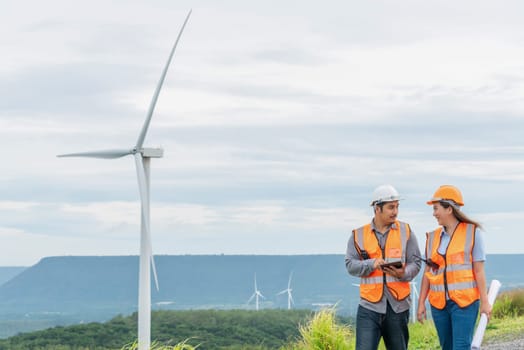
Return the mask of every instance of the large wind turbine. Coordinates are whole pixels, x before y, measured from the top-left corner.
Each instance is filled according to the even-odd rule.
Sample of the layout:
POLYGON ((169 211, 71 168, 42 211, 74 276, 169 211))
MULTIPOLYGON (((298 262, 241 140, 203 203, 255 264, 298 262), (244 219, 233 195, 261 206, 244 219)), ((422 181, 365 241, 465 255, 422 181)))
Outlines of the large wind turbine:
POLYGON ((286 293, 287 293, 288 299, 288 305, 287 310, 291 309, 291 305, 295 303, 294 302, 292 296, 291 281, 293 272, 290 272, 287 289, 281 291, 276 295, 280 295, 286 293))
POLYGON ((87 157, 109 159, 115 159, 130 155, 134 156, 141 202, 141 226, 139 272, 138 309, 138 350, 149 350, 151 341, 151 277, 150 273, 152 268, 156 286, 158 290, 158 281, 152 251, 150 225, 150 162, 151 158, 161 158, 163 155, 163 149, 159 148, 145 148, 143 146, 160 91, 166 76, 171 61, 180 38, 192 11, 190 10, 186 17, 174 44, 158 83, 148 110, 146 118, 135 145, 129 149, 121 149, 107 150, 67 154, 60 155, 57 157, 87 157))
POLYGON ((258 289, 257 286, 256 274, 255 273, 254 282, 254 292, 253 294, 247 302, 248 305, 255 297, 255 307, 258 312, 259 308, 259 298, 265 298, 258 289))

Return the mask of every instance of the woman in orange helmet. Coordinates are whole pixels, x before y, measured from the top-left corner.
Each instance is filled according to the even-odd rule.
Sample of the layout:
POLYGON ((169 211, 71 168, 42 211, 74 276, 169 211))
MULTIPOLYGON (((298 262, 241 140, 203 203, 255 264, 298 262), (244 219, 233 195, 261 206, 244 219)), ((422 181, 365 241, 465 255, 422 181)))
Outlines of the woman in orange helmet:
POLYGON ((440 344, 443 350, 451 350, 470 349, 476 320, 479 312, 484 313, 489 317, 491 312, 491 306, 488 302, 484 266, 486 257, 484 245, 480 231, 481 225, 467 217, 460 209, 464 204, 461 192, 458 188, 450 185, 443 185, 438 188, 433 197, 426 203, 433 206, 433 215, 437 220, 440 227, 431 232, 427 233, 426 248, 426 266, 420 289, 420 297, 418 305, 417 317, 421 324, 426 317, 425 299, 429 299, 432 317, 438 333, 440 344))

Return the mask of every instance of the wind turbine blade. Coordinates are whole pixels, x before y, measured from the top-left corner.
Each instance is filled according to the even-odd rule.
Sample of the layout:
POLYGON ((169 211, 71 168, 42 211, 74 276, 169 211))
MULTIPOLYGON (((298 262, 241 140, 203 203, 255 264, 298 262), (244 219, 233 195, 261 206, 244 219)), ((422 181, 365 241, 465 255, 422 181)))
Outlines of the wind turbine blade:
POLYGON ((293 273, 293 271, 291 271, 290 274, 288 282, 288 289, 290 289, 291 281, 293 273))
POLYGON ((57 155, 57 157, 89 157, 94 158, 113 159, 123 157, 133 153, 133 150, 127 149, 117 149, 115 150, 105 150, 97 151, 83 152, 57 155))
POLYGON ((148 110, 147 116, 139 136, 136 145, 136 149, 141 149, 143 145, 149 126, 156 104, 157 100, 168 70, 171 61, 180 38, 182 34, 188 20, 191 14, 192 10, 190 10, 184 22, 178 35, 174 45, 170 53, 169 57, 162 73, 160 79, 158 83, 148 110))
POLYGON ((255 298, 256 294, 255 292, 249 299, 246 304, 248 304, 255 298))
POLYGON ((159 286, 157 273, 156 269, 156 265, 154 259, 153 252, 152 254, 151 241, 150 243, 150 250, 151 264, 154 278, 156 290, 159 291, 159 286))
POLYGON ((416 282, 412 282, 409 284, 411 284, 414 296, 418 298, 419 297, 419 293, 416 287, 416 282))
POLYGON ((286 289, 287 290, 283 290, 277 293, 276 295, 280 295, 285 293, 289 291, 286 289))
POLYGON ((257 296, 258 294, 261 298, 265 299, 265 298, 261 293, 257 291, 257 296))
POLYGON ((140 153, 135 153, 135 159, 137 174, 139 189, 141 200, 141 212, 142 218, 146 232, 146 239, 152 266, 152 269, 156 287, 159 291, 158 277, 157 276, 156 267, 153 256, 152 252, 152 248, 150 226, 149 214, 150 210, 149 203, 148 182, 146 178, 146 173, 144 168, 144 164, 142 156, 140 153))
POLYGON ((294 300, 290 292, 289 297, 290 300, 292 305, 293 304, 294 306, 294 300))

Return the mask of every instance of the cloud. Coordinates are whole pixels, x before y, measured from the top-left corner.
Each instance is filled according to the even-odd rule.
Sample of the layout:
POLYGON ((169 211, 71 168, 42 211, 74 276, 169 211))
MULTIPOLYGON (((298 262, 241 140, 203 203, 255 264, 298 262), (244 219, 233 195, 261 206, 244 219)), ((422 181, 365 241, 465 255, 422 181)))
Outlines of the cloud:
POLYGON ((515 232, 522 192, 523 77, 520 2, 510 1, 503 6, 488 3, 439 1, 421 4, 415 1, 360 3, 251 3, 229 0, 218 5, 206 0, 197 4, 160 2, 151 7, 139 2, 71 4, 56 0, 47 3, 11 4, 3 10, 3 24, 11 29, 0 36, 4 54, 0 58, 0 131, 4 166, 0 178, 3 238, 9 248, 38 236, 38 246, 20 254, 29 262, 43 255, 63 253, 136 253, 140 206, 134 163, 130 157, 112 161, 56 158, 56 154, 134 146, 169 51, 190 5, 194 9, 165 80, 145 144, 165 148, 164 158, 153 161, 151 186, 154 244, 162 253, 275 253, 344 252, 349 230, 369 220, 369 195, 379 183, 393 183, 406 197, 401 211, 423 241, 423 232, 436 224, 424 203, 439 184, 452 183, 464 190, 468 213, 490 218, 486 226, 498 233, 515 232))

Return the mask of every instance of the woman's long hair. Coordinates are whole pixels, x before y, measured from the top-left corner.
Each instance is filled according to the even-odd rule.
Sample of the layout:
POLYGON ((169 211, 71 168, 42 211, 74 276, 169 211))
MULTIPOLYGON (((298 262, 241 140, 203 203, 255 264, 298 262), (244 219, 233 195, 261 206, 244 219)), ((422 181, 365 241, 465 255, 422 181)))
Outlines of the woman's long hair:
POLYGON ((466 214, 465 214, 456 206, 446 202, 442 201, 438 202, 445 208, 447 209, 447 208, 451 207, 452 209, 453 214, 458 221, 461 222, 469 223, 474 225, 480 229, 483 229, 482 225, 478 222, 469 218, 466 214))

